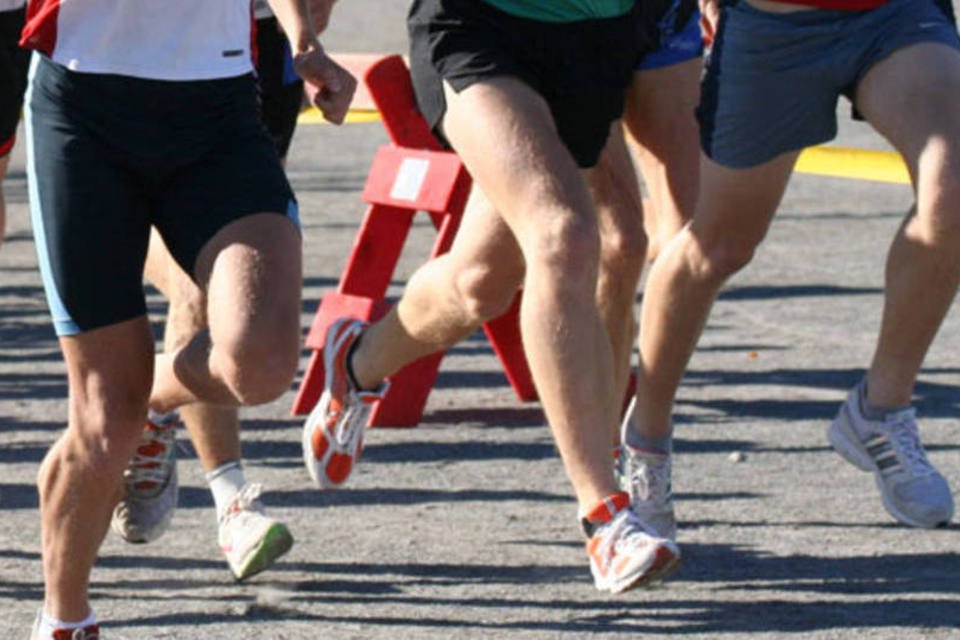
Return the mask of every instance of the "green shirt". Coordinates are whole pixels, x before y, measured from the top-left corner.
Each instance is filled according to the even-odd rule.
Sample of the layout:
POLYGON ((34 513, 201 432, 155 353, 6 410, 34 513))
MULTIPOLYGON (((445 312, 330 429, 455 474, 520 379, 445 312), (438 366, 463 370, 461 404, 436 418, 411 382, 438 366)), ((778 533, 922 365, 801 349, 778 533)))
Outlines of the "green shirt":
POLYGON ((498 9, 512 15, 544 22, 570 22, 619 16, 627 12, 634 5, 634 0, 482 0, 498 9))

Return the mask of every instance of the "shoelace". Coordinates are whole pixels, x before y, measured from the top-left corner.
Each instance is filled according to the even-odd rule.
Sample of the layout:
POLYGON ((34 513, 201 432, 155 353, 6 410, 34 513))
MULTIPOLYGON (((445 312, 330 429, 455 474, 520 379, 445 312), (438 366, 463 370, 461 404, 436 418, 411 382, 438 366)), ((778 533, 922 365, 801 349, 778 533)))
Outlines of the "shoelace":
POLYGON ((148 429, 150 435, 149 439, 138 447, 124 474, 126 483, 138 489, 145 488, 164 483, 169 475, 173 457, 167 454, 175 444, 175 423, 159 427, 153 426, 148 429))
POLYGON ((937 472, 926 456, 925 451, 920 441, 918 429, 915 418, 915 410, 911 408, 895 415, 889 429, 889 434, 896 441, 898 450, 910 472, 917 476, 933 475, 937 472))
POLYGON ((628 507, 617 513, 607 526, 610 529, 605 530, 601 539, 601 546, 605 557, 611 557, 610 550, 617 552, 641 547, 649 544, 651 537, 628 507))
POLYGON ((245 511, 260 509, 259 499, 262 494, 262 483, 246 483, 236 495, 221 517, 221 522, 224 523, 236 516, 245 511))
POLYGON ((638 455, 631 453, 625 454, 634 458, 630 478, 634 491, 637 495, 659 503, 667 503, 669 492, 670 461, 668 457, 638 455), (644 459, 642 465, 638 459, 642 457, 644 459))
MULTIPOLYGON (((343 445, 349 444, 354 440, 358 433, 358 425, 361 421, 356 419, 357 415, 360 410, 359 403, 362 402, 358 393, 351 389, 349 389, 340 403, 340 409, 343 418, 338 421, 337 428, 333 435, 338 444, 343 445)), ((360 424, 359 427, 365 427, 365 424, 360 424)))

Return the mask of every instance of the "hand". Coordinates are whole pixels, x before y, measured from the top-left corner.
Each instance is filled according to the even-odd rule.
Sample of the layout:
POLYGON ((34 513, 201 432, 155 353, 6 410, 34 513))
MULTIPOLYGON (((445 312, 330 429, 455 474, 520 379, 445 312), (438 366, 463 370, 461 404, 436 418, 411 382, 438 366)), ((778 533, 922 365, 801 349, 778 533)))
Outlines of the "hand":
POLYGON ((314 105, 320 110, 327 121, 341 125, 347 113, 357 85, 355 78, 326 54, 322 47, 318 47, 296 54, 293 63, 294 70, 303 80, 317 87, 317 91, 313 98, 314 105))
POLYGON ((720 9, 719 0, 699 0, 700 18, 700 25, 704 43, 707 47, 711 46, 715 37, 720 14, 720 9))
POLYGON ((318 36, 327 28, 333 6, 336 0, 309 0, 309 8, 314 29, 318 36))

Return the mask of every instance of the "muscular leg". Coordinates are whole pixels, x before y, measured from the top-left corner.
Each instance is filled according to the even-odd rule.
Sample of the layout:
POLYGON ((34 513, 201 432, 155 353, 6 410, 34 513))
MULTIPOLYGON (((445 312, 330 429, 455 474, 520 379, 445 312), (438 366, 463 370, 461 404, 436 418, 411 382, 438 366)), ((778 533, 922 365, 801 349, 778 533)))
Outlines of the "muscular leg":
POLYGON ((300 234, 291 221, 277 214, 258 214, 244 217, 225 227, 204 246, 197 260, 197 280, 206 291, 208 328, 200 331, 181 349, 157 356, 151 407, 161 413, 186 404, 200 401, 231 406, 263 403, 273 399, 288 389, 296 370, 298 357, 301 268, 300 234))
POLYGON ((877 407, 902 407, 910 404, 916 378, 927 351, 956 293, 960 274, 960 120, 952 109, 942 107, 960 102, 960 53, 944 45, 926 43, 901 49, 873 67, 860 83, 857 93, 857 105, 874 127, 891 141, 904 158, 910 170, 917 196, 916 211, 905 220, 894 239, 887 257, 883 316, 875 352, 867 377, 868 403, 877 407))
MULTIPOLYGON (((651 262, 666 241, 673 237, 692 216, 699 186, 699 148, 698 127, 693 114, 699 95, 700 59, 661 68, 636 72, 628 92, 623 127, 615 126, 611 132, 611 138, 590 182, 600 218, 602 245, 598 303, 613 344, 616 379, 615 389, 624 390, 630 368, 630 353, 636 331, 633 303, 645 256, 651 262), (650 199, 641 206, 634 171, 624 145, 623 129, 628 130, 627 142, 635 149, 650 199)), ((617 431, 613 442, 619 442, 620 435, 617 431)), ((613 401, 619 406, 619 395, 613 401)))
POLYGON ((138 443, 147 406, 153 362, 153 340, 146 318, 140 318, 61 339, 69 380, 69 414, 67 430, 49 451, 40 468, 38 479, 42 528, 43 561, 46 590, 44 612, 60 620, 83 620, 89 612, 87 593, 89 578, 99 547, 107 530, 114 501, 104 500, 102 496, 119 496, 122 489, 122 472, 138 443))
POLYGON ((703 62, 698 58, 670 66, 637 72, 628 91, 624 123, 630 134, 629 140, 638 160, 649 196, 649 206, 645 208, 643 222, 648 236, 647 259, 651 262, 667 242, 676 235, 693 214, 699 188, 699 127, 695 119, 694 110, 699 100, 699 78, 703 62))
POLYGON ((446 87, 447 110, 443 123, 445 134, 516 238, 525 259, 524 295, 521 310, 521 331, 536 386, 580 505, 583 512, 617 491, 613 478, 608 435, 617 418, 609 402, 598 403, 597 398, 607 398, 613 383, 613 361, 610 342, 595 303, 600 244, 596 215, 585 182, 555 131, 548 106, 531 88, 519 81, 505 76, 477 83, 458 94, 446 87))
POLYGON ((352 370, 361 387, 371 388, 413 360, 452 346, 477 329, 482 323, 503 313, 509 306, 523 277, 524 267, 522 255, 509 229, 478 188, 474 188, 454 243, 449 252, 426 263, 411 276, 400 300, 385 317, 366 330, 351 359, 352 370))
MULTIPOLYGON (((169 354, 185 346, 194 335, 206 327, 206 301, 202 291, 177 264, 170 255, 160 236, 154 231, 151 236, 150 248, 145 268, 145 277, 155 285, 169 302, 164 339, 164 351, 169 354)), ((204 470, 208 472, 228 462, 239 460, 241 456, 237 407, 200 403, 181 406, 179 412, 204 470)))
MULTIPOLYGON (((617 121, 612 124, 610 137, 596 167, 588 173, 589 184, 597 208, 601 242, 600 263, 596 297, 598 307, 611 342, 615 375, 609 400, 619 413, 630 372, 630 361, 636 330, 633 307, 647 248, 647 239, 644 233, 642 207, 637 177, 624 140, 623 126, 617 121)), ((613 423, 612 443, 619 443, 619 431, 613 423)))
POLYGON ((748 263, 756 247, 763 238, 784 191, 798 153, 788 153, 757 167, 741 170, 726 169, 704 157, 701 164, 701 183, 697 209, 693 219, 664 249, 653 265, 646 284, 640 332, 640 363, 634 426, 643 424, 643 434, 649 437, 666 437, 670 434, 672 405, 683 374, 705 324, 712 304, 722 284, 728 277, 748 263))

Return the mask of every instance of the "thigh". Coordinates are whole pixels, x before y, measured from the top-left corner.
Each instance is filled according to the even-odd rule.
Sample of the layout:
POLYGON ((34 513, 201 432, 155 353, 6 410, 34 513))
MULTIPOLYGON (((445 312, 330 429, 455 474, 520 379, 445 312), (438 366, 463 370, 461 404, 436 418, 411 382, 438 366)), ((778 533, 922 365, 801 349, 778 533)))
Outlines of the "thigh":
POLYGON ((951 156, 957 157, 957 145, 960 138, 960 117, 955 109, 944 106, 960 104, 960 41, 953 26, 944 18, 937 19, 941 11, 931 2, 921 2, 927 6, 925 17, 903 16, 903 45, 877 62, 865 73, 856 90, 856 105, 870 123, 896 147, 904 157, 915 180, 921 152, 933 146, 952 151, 951 156), (918 31, 915 23, 921 19, 939 26, 918 31), (915 38, 929 36, 926 40, 915 38))
POLYGON ((59 335, 69 335, 96 329, 144 315, 146 310, 142 286, 142 274, 149 233, 148 204, 136 181, 110 152, 110 143, 99 124, 92 126, 79 104, 97 104, 95 96, 78 96, 65 70, 38 56, 27 103, 28 171, 31 213, 41 272, 56 330, 59 335))
POLYGON ((592 202, 575 160, 560 138, 546 101, 525 83, 510 77, 500 77, 479 82, 458 93, 449 88, 446 93, 447 109, 442 123, 445 134, 491 203, 502 215, 521 245, 550 229, 549 220, 559 205, 575 211, 589 224, 595 224, 592 202))
POLYGON ((799 152, 788 152, 759 165, 744 169, 734 169, 718 164, 703 154, 700 166, 700 190, 695 214, 689 224, 689 231, 702 247, 730 250, 734 255, 752 251, 764 238, 785 190, 795 162, 799 152))
POLYGON ((699 180, 699 130, 694 114, 699 95, 700 58, 696 58, 678 64, 637 72, 628 93, 624 122, 635 145, 642 175, 655 208, 651 213, 664 228, 677 231, 692 214, 696 202, 699 180))
POLYGON ((198 257, 207 244, 223 229, 249 215, 264 213, 276 214, 279 219, 288 218, 299 225, 297 204, 272 142, 257 117, 254 89, 250 87, 249 92, 237 97, 244 102, 220 124, 210 146, 194 156, 189 163, 179 167, 165 188, 154 221, 171 254, 184 271, 203 287, 208 274, 198 267, 198 257))
POLYGON ((589 167, 595 164, 604 145, 610 122, 622 115, 623 93, 636 59, 635 26, 631 12, 613 18, 554 23, 515 16, 499 10, 489 3, 466 0, 418 0, 412 7, 408 21, 411 45, 411 70, 418 106, 435 132, 444 139, 446 114, 449 104, 445 86, 458 95, 476 83, 508 78, 521 82, 543 99, 549 108, 551 125, 579 166, 589 167))
POLYGON ((282 343, 299 340, 300 298, 302 275, 301 239, 299 229, 291 220, 271 212, 241 217, 218 231, 202 249, 197 260, 197 276, 207 297, 207 319, 213 343, 248 344, 250 339, 263 339, 270 343, 282 343))

